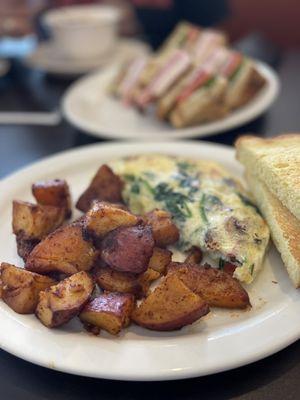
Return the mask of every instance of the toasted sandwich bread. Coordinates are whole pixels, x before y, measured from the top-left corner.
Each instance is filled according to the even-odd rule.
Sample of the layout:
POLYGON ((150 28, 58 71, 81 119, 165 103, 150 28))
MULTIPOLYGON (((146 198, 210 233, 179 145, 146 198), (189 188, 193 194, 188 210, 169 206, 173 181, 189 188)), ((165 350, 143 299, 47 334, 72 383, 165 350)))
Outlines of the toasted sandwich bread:
POLYGON ((300 220, 300 134, 285 134, 274 138, 264 139, 253 136, 244 136, 238 139, 235 144, 237 151, 237 158, 241 163, 245 165, 248 170, 253 172, 282 203, 294 216, 300 220))
POLYGON ((213 82, 212 83, 194 91, 187 99, 181 102, 174 108, 170 114, 170 121, 173 126, 177 128, 180 128, 188 126, 196 125, 203 122, 207 122, 221 118, 226 115, 227 111, 224 101, 224 96, 226 92, 227 84, 225 79, 217 76, 213 78, 213 82))
POLYGON ((229 79, 229 83, 228 88, 226 95, 226 102, 227 106, 231 109, 236 109, 244 105, 254 98, 258 92, 262 89, 266 82, 265 78, 258 71, 251 60, 244 58, 242 64, 233 77, 229 79))
POLYGON ((291 280, 296 288, 300 287, 300 247, 299 243, 300 231, 300 222, 275 196, 268 190, 267 186, 248 170, 246 172, 246 179, 260 209, 270 228, 272 239, 280 254, 285 265, 291 280))

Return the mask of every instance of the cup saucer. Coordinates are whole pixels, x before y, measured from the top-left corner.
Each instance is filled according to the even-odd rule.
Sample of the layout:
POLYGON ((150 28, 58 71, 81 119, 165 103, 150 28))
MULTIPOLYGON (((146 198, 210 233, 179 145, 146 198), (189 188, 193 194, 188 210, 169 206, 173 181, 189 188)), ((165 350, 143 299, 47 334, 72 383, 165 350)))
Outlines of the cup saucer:
POLYGON ((95 58, 74 59, 64 55, 57 45, 57 44, 51 41, 45 42, 40 44, 33 53, 32 53, 25 59, 25 63, 32 68, 38 69, 56 75, 76 75, 83 74, 102 67, 113 62, 121 62, 128 57, 136 55, 142 52, 149 51, 149 47, 145 44, 139 41, 131 39, 120 39, 115 48, 100 57, 95 58))

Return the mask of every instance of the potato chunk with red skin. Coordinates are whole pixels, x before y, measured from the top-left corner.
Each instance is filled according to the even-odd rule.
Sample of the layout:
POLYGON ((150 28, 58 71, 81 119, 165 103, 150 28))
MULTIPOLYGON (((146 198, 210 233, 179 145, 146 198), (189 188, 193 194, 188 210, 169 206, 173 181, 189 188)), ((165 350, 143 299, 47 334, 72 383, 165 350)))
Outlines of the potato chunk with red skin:
POLYGON ((103 240, 101 246, 101 256, 104 262, 109 265, 113 269, 125 272, 140 273, 145 272, 148 267, 149 262, 153 252, 154 244, 151 227, 146 225, 136 225, 138 226, 126 227, 120 227, 110 232, 103 240))
POLYGON ((163 276, 166 272, 167 266, 168 266, 172 259, 172 252, 166 249, 163 249, 158 247, 154 247, 152 256, 151 257, 149 262, 148 267, 158 272, 163 276))
POLYGON ((51 328, 59 326, 69 321, 74 317, 78 315, 89 299, 93 291, 94 283, 88 273, 81 271, 63 280, 56 285, 52 286, 44 291, 40 292, 38 304, 35 312, 36 316, 46 327, 51 328))
POLYGON ((172 220, 172 216, 169 212, 162 210, 156 209, 144 215, 145 220, 149 223, 152 228, 154 238, 156 246, 161 247, 165 247, 172 244, 176 243, 179 239, 180 234, 178 229, 172 220))
POLYGON ((193 292, 174 274, 170 274, 165 278, 163 282, 140 303, 140 305, 135 307, 131 317, 136 324, 149 329, 161 331, 169 331, 179 329, 194 322, 209 312, 209 308, 207 304, 203 299, 193 292))
POLYGON ((105 201, 115 203, 123 203, 122 195, 123 183, 121 179, 112 171, 110 167, 104 164, 98 170, 96 174, 93 178, 89 186, 79 198, 76 204, 76 208, 86 213, 91 207, 94 200, 105 201))
POLYGON ((39 292, 57 283, 55 281, 48 277, 31 272, 7 263, 1 263, 1 272, 2 300, 11 308, 16 312, 22 314, 30 314, 34 313, 38 302, 39 292))
POLYGON ((202 260, 203 256, 201 249, 200 249, 197 247, 193 246, 189 252, 184 262, 187 264, 200 264, 202 260))
POLYGON ((97 251, 90 242, 84 240, 82 233, 82 220, 78 221, 58 229, 49 235, 34 248, 28 257, 25 265, 25 269, 35 272, 43 274, 54 272, 58 272, 70 275, 78 272, 79 271, 87 271, 92 268, 98 255, 97 251))
POLYGON ((168 274, 174 274, 178 276, 187 287, 200 296, 212 307, 233 308, 243 309, 248 307, 250 304, 249 297, 246 291, 237 280, 225 272, 212 267, 207 264, 204 266, 176 263, 171 263, 168 269, 168 274))
POLYGON ((43 205, 53 206, 63 208, 65 212, 65 218, 70 218, 72 214, 71 207, 71 197, 69 187, 66 181, 61 179, 54 179, 52 180, 40 181, 33 184, 32 187, 32 193, 36 200, 38 204, 43 205))
POLYGON ((107 291, 123 293, 129 293, 133 294, 138 298, 140 298, 147 295, 150 286, 152 282, 160 277, 160 273, 150 268, 147 269, 145 273, 139 274, 135 274, 133 273, 116 271, 107 266, 101 265, 103 266, 97 266, 94 270, 94 274, 96 282, 99 287, 107 291))
POLYGON ((111 231, 121 226, 133 226, 137 224, 139 220, 138 217, 123 209, 122 209, 115 205, 103 202, 94 202, 92 207, 87 213, 85 218, 84 227, 84 233, 85 237, 93 239, 97 241, 102 238, 106 235, 111 231))
POLYGON ((79 315, 80 320, 85 324, 89 324, 98 328, 103 329, 114 335, 118 334, 121 330, 129 325, 130 321, 130 316, 134 306, 134 296, 130 294, 118 293, 105 293, 88 302, 79 315))

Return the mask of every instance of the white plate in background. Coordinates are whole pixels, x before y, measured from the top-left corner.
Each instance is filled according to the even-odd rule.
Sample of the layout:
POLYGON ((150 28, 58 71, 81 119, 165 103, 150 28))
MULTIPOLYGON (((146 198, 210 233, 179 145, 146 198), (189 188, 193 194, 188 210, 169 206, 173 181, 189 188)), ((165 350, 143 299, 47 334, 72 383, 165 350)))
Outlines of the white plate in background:
POLYGON ((74 75, 87 73, 105 66, 111 63, 118 65, 130 57, 149 52, 149 47, 145 44, 139 41, 130 39, 121 39, 113 50, 103 56, 91 59, 87 58, 81 60, 77 59, 71 59, 70 57, 64 56, 55 43, 51 41, 44 42, 39 45, 34 52, 25 59, 25 63, 31 67, 50 73, 57 75, 74 75))
MULTIPOLYGON (((132 325, 116 338, 104 332, 98 337, 85 333, 77 319, 60 328, 51 330, 46 328, 32 315, 20 315, 15 313, 5 304, 0 301, 0 344, 3 349, 21 358, 46 367, 75 374, 93 377, 124 380, 168 380, 200 376, 214 373, 245 365, 270 355, 289 345, 300 337, 300 291, 293 288, 277 251, 272 247, 267 255, 264 267, 253 284, 247 288, 253 308, 247 311, 212 310, 210 314, 192 325, 174 332, 154 332, 132 325)), ((74 201, 87 186, 92 176, 101 164, 120 157, 145 153, 163 153, 218 161, 238 177, 242 177, 242 168, 235 159, 234 151, 229 147, 202 142, 165 142, 142 144, 121 143, 93 145, 65 152, 36 163, 5 179, 0 184, 1 193, 0 204, 1 221, 0 230, 0 260, 22 265, 21 259, 17 255, 15 239, 11 231, 11 203, 12 199, 31 200, 31 185, 34 181, 49 178, 65 178, 70 185, 74 201)))
POLYGON ((251 121, 268 109, 276 98, 279 91, 279 83, 278 78, 274 70, 266 64, 257 61, 256 65, 259 71, 265 78, 267 82, 265 86, 253 100, 239 109, 234 111, 222 119, 192 127, 176 129, 169 124, 159 120, 153 115, 142 114, 132 108, 124 106, 121 102, 107 95, 107 88, 118 69, 118 65, 112 64, 104 70, 82 78, 73 84, 65 93, 62 104, 64 114, 68 121, 81 130, 94 136, 107 138, 146 141, 152 141, 159 140, 163 141, 176 138, 181 139, 196 137, 202 137, 219 133, 238 127, 251 121))

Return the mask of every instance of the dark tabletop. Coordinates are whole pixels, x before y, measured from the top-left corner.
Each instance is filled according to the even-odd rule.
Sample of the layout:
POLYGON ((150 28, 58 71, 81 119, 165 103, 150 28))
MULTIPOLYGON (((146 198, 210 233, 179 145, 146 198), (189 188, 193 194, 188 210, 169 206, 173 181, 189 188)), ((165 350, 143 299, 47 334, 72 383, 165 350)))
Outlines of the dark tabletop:
MULTIPOLYGON (((235 370, 206 377, 173 382, 141 383, 117 382, 84 378, 61 373, 30 364, 0 350, 0 399, 56 399, 106 399, 145 399, 205 399, 284 400, 300 399, 300 340, 284 350, 259 362, 235 370)), ((273 66, 277 71, 281 80, 282 89, 279 98, 272 107, 264 116, 241 128, 216 136, 210 136, 207 140, 231 145, 240 133, 253 132, 266 136, 271 136, 284 131, 299 131, 300 121, 299 95, 300 91, 300 51, 279 52, 269 44, 255 38, 240 45, 250 54, 262 58, 273 66)), ((66 149, 99 141, 70 126, 65 120, 58 125, 50 127, 40 126, 8 126, 0 125, 0 178, 34 161, 46 156, 66 149)), ((23 66, 19 61, 14 60, 9 75, 0 80, 0 111, 51 111, 58 107, 61 95, 71 82, 31 71, 23 66)))

